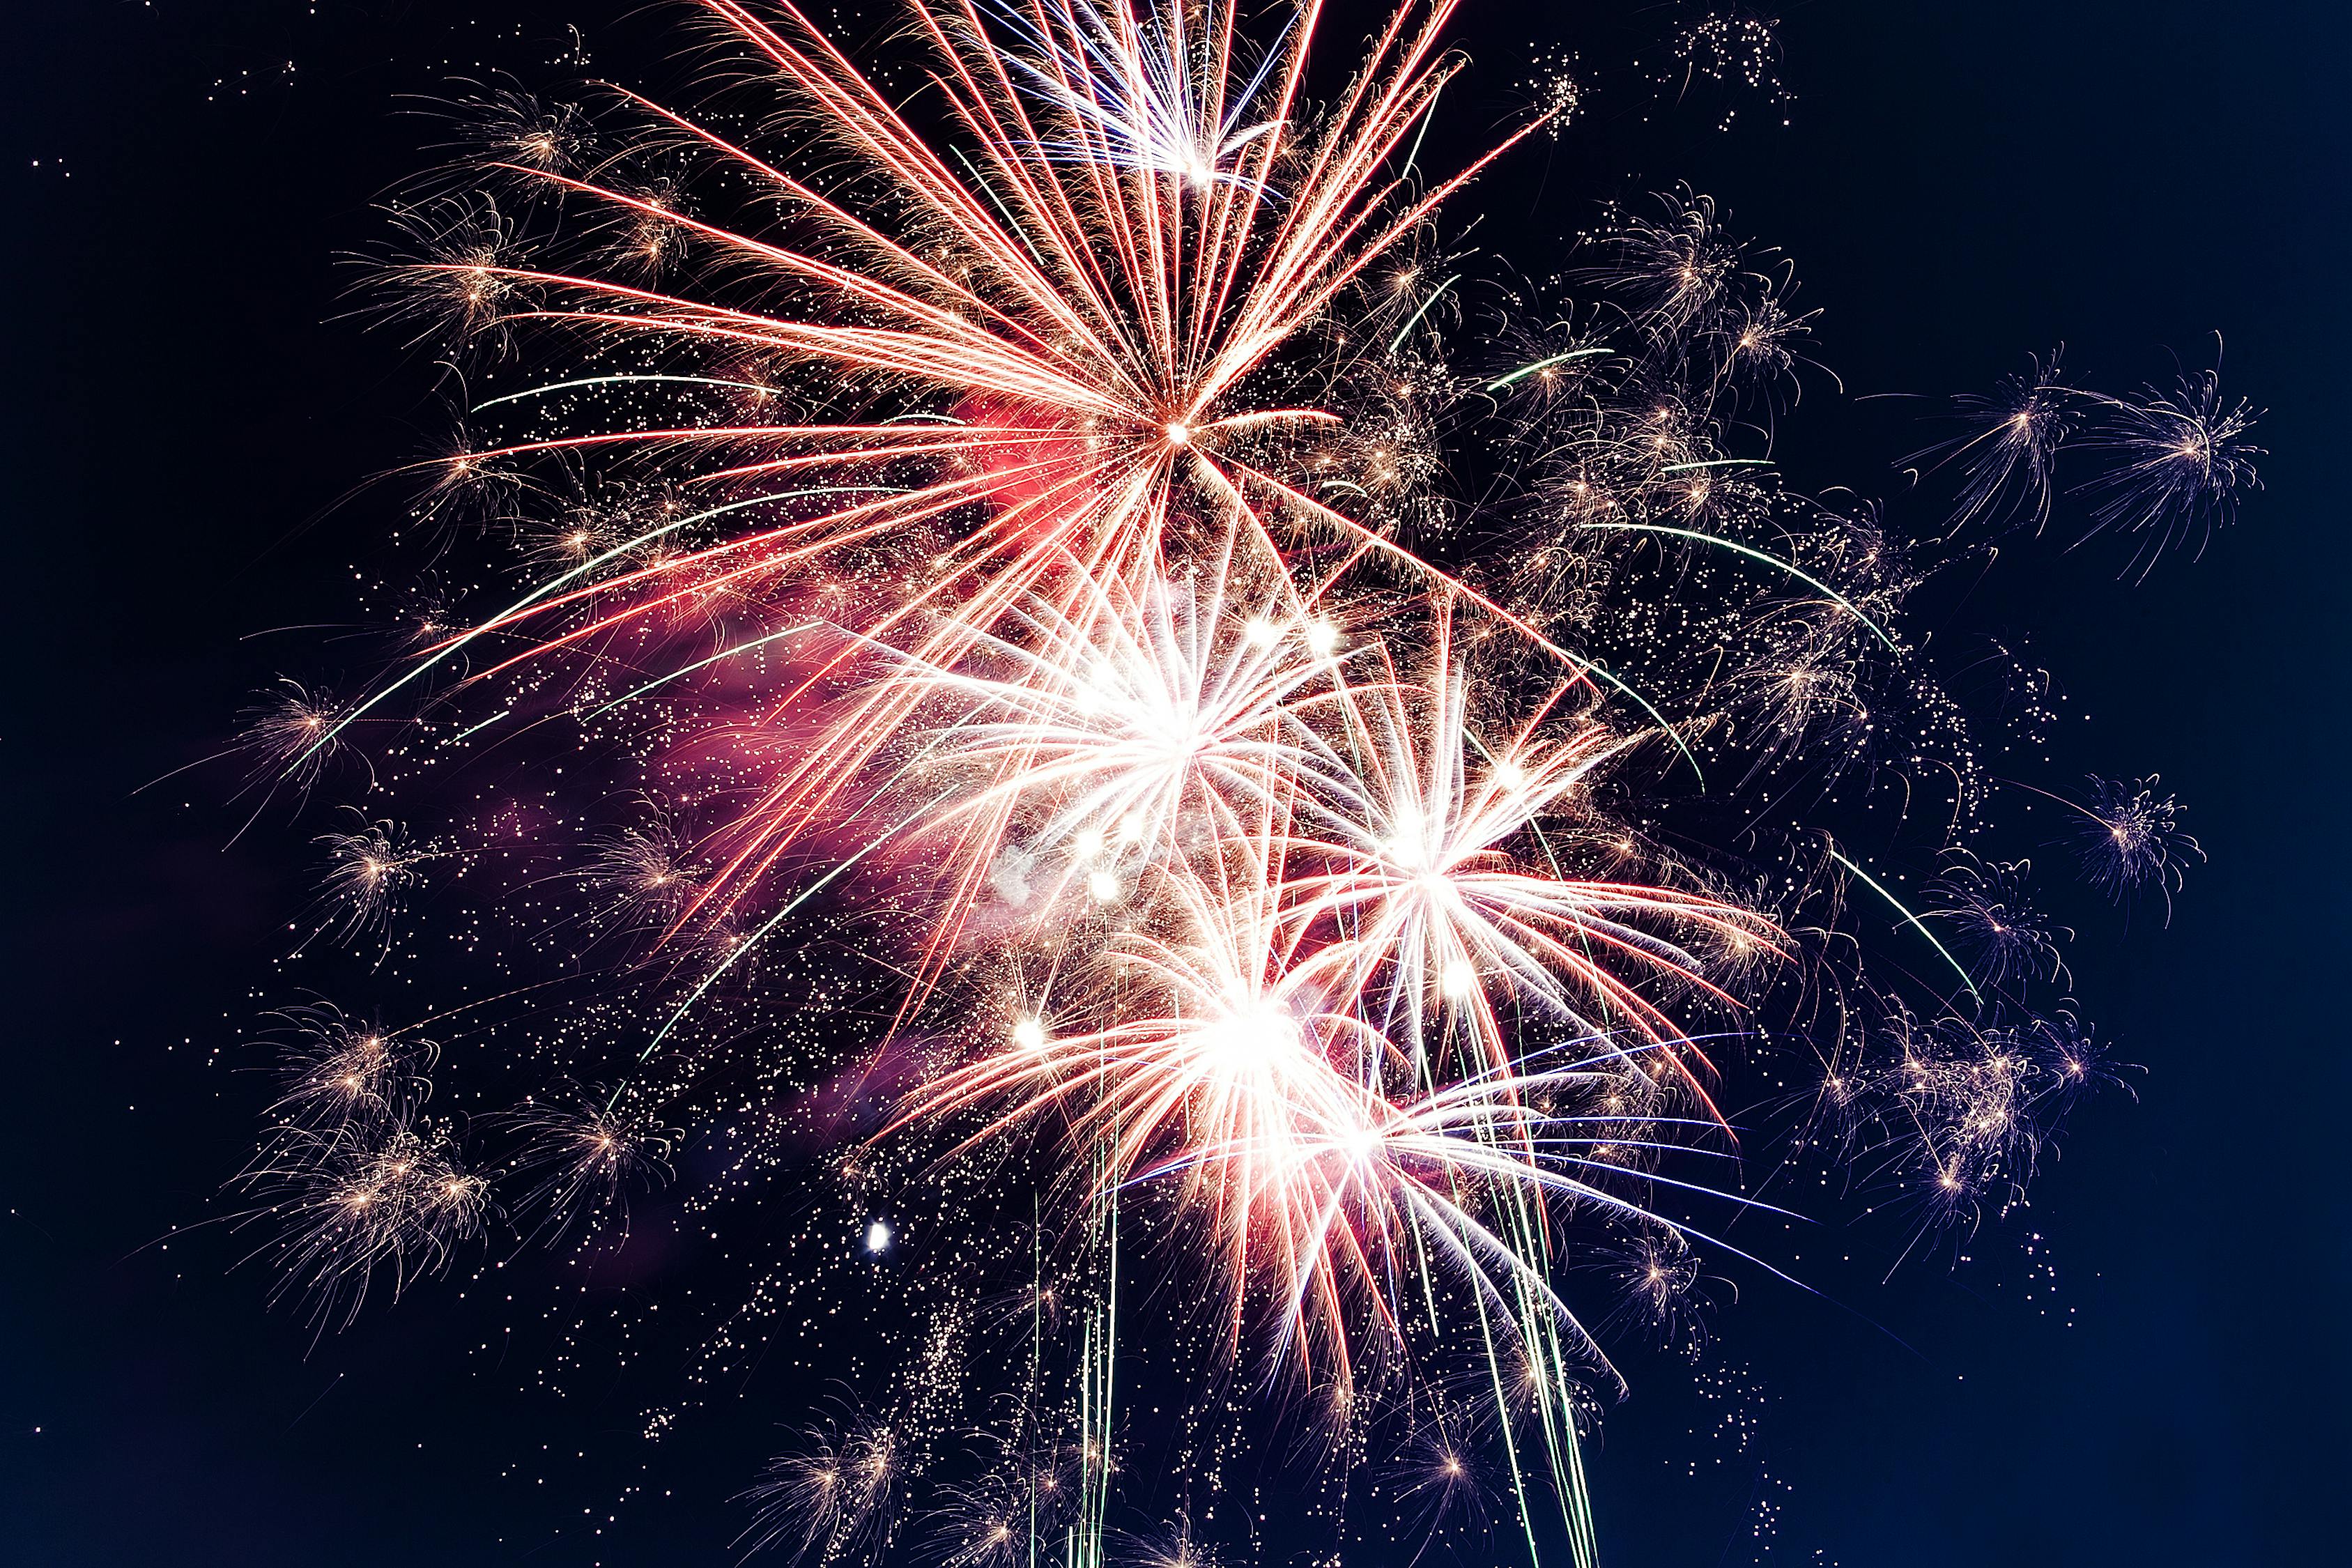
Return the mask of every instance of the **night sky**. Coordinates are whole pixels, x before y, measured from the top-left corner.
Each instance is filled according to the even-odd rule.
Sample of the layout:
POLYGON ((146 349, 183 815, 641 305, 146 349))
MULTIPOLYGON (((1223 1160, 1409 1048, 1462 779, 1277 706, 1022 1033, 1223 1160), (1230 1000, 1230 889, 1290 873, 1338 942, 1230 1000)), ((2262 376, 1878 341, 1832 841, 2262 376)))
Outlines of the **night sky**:
MULTIPOLYGON (((2336 1191, 2352 1072, 2341 1037, 2352 876, 2346 847, 2346 365, 2352 363, 2345 89, 2352 14, 2323 5, 1983 1, 1964 6, 1795 0, 1780 27, 1790 104, 1709 87, 1685 103, 1615 101, 1474 191, 1490 245, 1536 264, 1603 198, 1688 183, 1797 261, 1826 366, 1779 437, 1799 482, 1901 497, 1919 405, 1855 397, 1980 389, 2058 343, 2091 384, 2119 389, 2210 363, 2219 329, 2225 389, 2266 406, 2264 489, 2210 545, 2119 584, 2126 549, 2027 540, 1949 614, 1954 633, 2023 639, 2069 699, 2040 778, 2160 772, 2206 849, 2167 929, 2158 905, 2120 917, 2089 889, 2058 888, 2076 990, 2135 1088, 2082 1107, 2022 1214, 1966 1251, 1895 1275, 1823 1266, 1818 1296, 1750 1279, 1716 1317, 1706 1373, 1639 1354, 1592 1467, 1604 1561, 1625 1565, 1749 1563, 1759 1503, 1775 1523, 1767 1562, 1862 1565, 2341 1563, 2352 1230, 2336 1191)), ((654 14, 611 3, 106 0, 20 12, 1 65, 7 317, 1 476, 12 583, 0 762, 8 829, 0 1202, 0 1561, 34 1564, 719 1563, 743 1517, 727 1500, 803 1414, 804 1394, 751 1379, 650 1446, 590 1378, 560 1398, 481 1346, 505 1320, 434 1283, 319 1342, 213 1219, 270 1091, 250 1037, 310 876, 306 832, 274 816, 240 838, 233 768, 140 786, 224 747, 248 695, 283 671, 360 685, 370 656, 289 625, 349 621, 354 570, 389 570, 398 498, 358 482, 427 449, 441 427, 431 365, 350 318, 351 257, 387 239, 375 202, 437 134, 402 98, 499 64, 542 71, 581 26, 595 70, 661 86, 684 80, 654 14)), ((1533 42, 1601 56, 1658 21, 1593 5, 1473 4, 1460 37, 1476 62, 1453 134, 1478 135, 1507 108, 1533 42)), ((1883 1264, 1890 1237, 1849 1248, 1883 1264)))

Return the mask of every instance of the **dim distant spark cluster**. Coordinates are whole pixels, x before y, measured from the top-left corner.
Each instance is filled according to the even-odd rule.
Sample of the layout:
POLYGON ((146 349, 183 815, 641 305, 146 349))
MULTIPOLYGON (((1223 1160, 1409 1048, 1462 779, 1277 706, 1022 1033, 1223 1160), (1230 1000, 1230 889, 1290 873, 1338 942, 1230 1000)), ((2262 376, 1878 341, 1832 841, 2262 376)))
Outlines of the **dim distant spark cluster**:
MULTIPOLYGON (((702 0, 702 38, 729 66, 698 113, 612 87, 573 106, 494 86, 463 116, 458 161, 404 199, 385 315, 462 371, 460 434, 418 472, 435 576, 376 595, 395 652, 351 698, 287 683, 251 717, 254 789, 299 800, 350 781, 368 797, 315 843, 323 866, 296 959, 343 942, 375 973, 467 977, 409 1026, 377 1027, 319 1004, 282 1013, 283 1088, 238 1194, 241 1222, 320 1324, 525 1243, 642 1279, 689 1252, 726 1284, 652 1320, 658 1283, 632 1289, 633 1335, 679 1334, 693 1388, 645 1399, 646 1434, 775 1357, 848 1392, 748 1489, 745 1546, 824 1562, 1201 1563, 1247 1542, 1250 1474, 1303 1466, 1335 1542, 1517 1537, 1530 1555, 1594 1560, 1585 1456, 1623 1341, 1701 1356, 1738 1271, 1769 1283, 1789 1194, 1857 1192, 1927 1247, 2013 1209, 2068 1104, 2113 1074, 2072 1012, 2059 927, 1989 806, 2008 782, 1908 618, 1979 525, 2043 521, 2061 451, 2105 453, 2093 525, 2169 543, 2221 521, 2252 478, 2247 413, 2204 377, 2133 400, 2079 393, 2049 368, 1959 408, 1958 518, 1935 539, 1784 484, 1769 437, 1812 363, 1792 267, 1688 190, 1609 214, 1542 279, 1502 273, 1463 241, 1474 184, 1584 101, 1562 68, 1496 145, 1433 168, 1453 0, 1406 5, 1369 33, 1213 0, 915 0, 873 61, 782 0, 702 0), (1126 1463, 1147 1400, 1160 1457, 1126 1463)), ((2098 889, 2170 900, 2197 849, 2154 780, 2053 796, 2098 889)), ((1776 87, 1769 25, 1720 16, 1681 37, 1689 75, 1776 87)), ((553 1324, 552 1383, 596 1340, 585 1310, 553 1324)))
POLYGON ((1991 395, 1963 394, 1954 398, 1951 416, 1962 432, 1905 460, 1956 472, 1959 482, 1954 528, 1999 531, 2047 525, 2059 488, 2057 470, 2063 451, 2097 453, 2102 467, 2072 487, 2090 500, 2090 532, 2108 531, 2134 538, 2132 563, 2143 577, 2164 553, 2232 521, 2240 497, 2260 485, 2253 460, 2263 454, 2247 437, 2260 416, 2245 401, 2226 399, 2215 371, 2182 374, 2169 389, 2151 384, 2134 396, 2117 396, 2084 390, 2064 378, 2058 353, 2003 379, 1991 395))

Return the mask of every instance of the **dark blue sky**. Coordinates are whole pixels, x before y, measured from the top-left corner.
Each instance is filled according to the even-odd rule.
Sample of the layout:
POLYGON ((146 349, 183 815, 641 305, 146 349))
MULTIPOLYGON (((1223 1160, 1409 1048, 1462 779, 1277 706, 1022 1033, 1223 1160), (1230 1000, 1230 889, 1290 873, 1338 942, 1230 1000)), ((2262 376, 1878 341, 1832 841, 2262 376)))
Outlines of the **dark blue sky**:
MULTIPOLYGON (((2352 1390, 2343 1337, 2352 1273, 2336 1130, 2352 1094, 2340 1020, 2347 962, 2346 370, 2349 13, 2322 5, 1821 3, 1785 14, 1791 123, 1716 134, 1704 107, 1663 128, 1606 114, 1476 195, 1514 249, 1587 219, 1595 196, 1688 181, 1798 260, 1825 360, 1854 394, 1975 389, 2062 340, 2087 380, 2115 387, 2206 362, 2220 328, 2228 387, 2267 406, 2265 489, 2203 554, 2118 585, 2119 552, 2025 547, 1954 615, 1956 627, 2025 634, 2087 719, 2056 739, 2049 777, 2161 771, 2208 850, 2168 930, 2079 900, 2076 987, 2138 1088, 2085 1107, 2019 1226, 1977 1263, 1825 1300, 1754 1288, 1717 1319, 1718 1363, 1765 1391, 1756 1449, 1741 1456, 1705 1432, 1718 1408, 1663 1363, 1611 1418, 1594 1483, 1608 1561, 1622 1564, 1746 1563, 1744 1506, 1761 1487, 1780 1504, 1775 1561, 1927 1568, 2000 1562, 2141 1565, 2339 1563, 2352 1390), (2021 1299, 2017 1230, 2050 1239, 2062 1310, 2021 1299)), ((739 1520, 720 1502, 789 1411, 747 1400, 658 1452, 617 1429, 627 1410, 537 1397, 468 1355, 482 1326, 431 1289, 315 1349, 216 1233, 140 1248, 197 1219, 247 1146, 260 1086, 234 1046, 301 884, 303 847, 279 827, 236 844, 217 773, 131 791, 220 744, 244 696, 294 657, 239 638, 260 628, 346 614, 350 565, 380 561, 388 502, 324 510, 358 479, 412 454, 436 427, 423 368, 339 316, 344 254, 383 238, 370 200, 414 166, 429 131, 394 110, 445 62, 538 62, 575 14, 600 46, 621 5, 556 6, 109 1, 18 16, 0 68, 7 372, 0 381, 11 585, 0 764, 8 825, 0 1249, 0 1560, 56 1564, 718 1563, 739 1520), (653 1492, 604 1538, 588 1532, 632 1480, 653 1492)), ((1793 472, 1889 490, 1910 430, 1886 405, 1847 405, 1821 390, 1782 432, 1793 472)), ((1570 47, 1635 25, 1597 7, 1474 5, 1464 34, 1497 102, 1535 27, 1570 47)))

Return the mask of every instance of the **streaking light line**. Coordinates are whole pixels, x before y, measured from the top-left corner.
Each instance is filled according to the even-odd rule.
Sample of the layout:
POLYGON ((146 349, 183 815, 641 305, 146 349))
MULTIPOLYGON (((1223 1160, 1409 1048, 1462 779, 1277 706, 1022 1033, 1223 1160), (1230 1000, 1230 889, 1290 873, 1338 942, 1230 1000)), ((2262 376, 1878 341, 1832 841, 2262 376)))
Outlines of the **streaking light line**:
POLYGON ((741 653, 748 652, 786 637, 830 624, 821 621, 811 621, 793 626, 724 649, 649 681, 593 710, 587 717, 593 720, 672 681, 741 653))
POLYGON ((1876 892, 1928 942, 1959 976, 1972 996, 1981 1003, 1982 994, 1966 971, 1924 922, 1862 867, 1841 852, 1832 844, 1829 850, 1830 855, 1876 892))
POLYGON ((517 401, 566 391, 609 384, 644 383, 687 384, 750 391, 764 395, 776 395, 777 388, 757 384, 694 375, 657 374, 627 374, 576 379, 504 395, 473 405, 470 413, 517 401))
POLYGON ((1590 347, 1557 354, 1519 368, 1486 385, 1483 390, 1489 393, 1503 390, 1528 376, 1565 363, 1611 353, 1605 347, 1590 347))

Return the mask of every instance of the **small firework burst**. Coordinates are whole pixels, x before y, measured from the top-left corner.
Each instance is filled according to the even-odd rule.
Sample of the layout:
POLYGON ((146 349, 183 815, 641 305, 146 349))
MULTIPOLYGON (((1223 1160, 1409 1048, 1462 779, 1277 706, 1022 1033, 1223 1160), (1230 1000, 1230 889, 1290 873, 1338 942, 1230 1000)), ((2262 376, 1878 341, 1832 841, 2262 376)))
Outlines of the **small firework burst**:
POLYGON ((568 171, 593 146, 583 115, 572 105, 549 101, 509 81, 494 80, 470 86, 444 113, 455 134, 450 145, 465 154, 457 168, 467 174, 482 163, 515 165, 532 172, 551 173, 568 171))
POLYGON ((2070 488, 2092 498, 2091 524, 2082 539, 2107 531, 2137 538, 2133 562, 2143 577, 2165 553, 2231 521, 2242 496, 2261 487, 2254 461, 2264 450, 2246 438, 2262 414, 2242 399, 2231 403, 2221 391, 2218 370, 2183 374, 2169 391, 2148 385, 2134 397, 2085 390, 2066 379, 2055 352, 2046 361, 2033 360, 2028 372, 2006 376, 1991 395, 1958 394, 1951 402, 1962 432, 1901 459, 1931 471, 1950 467, 1959 477, 1950 523, 1955 535, 1975 523, 1992 529, 2043 528, 2052 517, 2062 452, 2095 454, 2106 459, 2100 469, 2070 488))
POLYGON ((2180 890, 2187 866, 2206 858, 2197 840, 2179 826, 2180 805, 2170 793, 2159 793, 2160 777, 2152 775, 2128 782, 2090 778, 2087 802, 2077 808, 2083 819, 2078 825, 2077 847, 2088 879, 2117 902, 2135 893, 2153 889, 2162 897, 2168 918, 2172 898, 2180 890))
POLYGON ((570 509, 565 514, 530 531, 528 558, 561 569, 581 569, 626 538, 602 509, 584 504, 570 509))
MULTIPOLYGON (((436 198, 394 210, 407 251, 420 259, 403 268, 388 312, 409 331, 412 343, 459 342, 478 342, 504 335, 499 323, 521 293, 521 280, 513 276, 510 259, 516 246, 515 229, 490 195, 479 193, 436 198)), ((455 479, 467 478, 472 466, 454 457, 448 466, 455 479)))
POLYGON ((2057 944, 2059 932, 2035 908, 2030 889, 2031 861, 1987 861, 1962 850, 1929 889, 1935 906, 1928 913, 1949 925, 1963 950, 1973 955, 1972 973, 1979 985, 1990 990, 2005 990, 2063 976, 2064 967, 2057 944))
MULTIPOLYGON (((1701 81, 1746 89, 1764 95, 1768 111, 1784 111, 1794 97, 1780 79, 1781 51, 1778 19, 1743 9, 1708 10, 1682 26, 1672 40, 1678 79, 1675 84, 1678 97, 1701 81)), ((1738 116, 1737 102, 1726 106, 1717 126, 1727 131, 1738 116)))
POLYGON ((599 918, 607 924, 624 928, 667 927, 691 900, 707 871, 667 818, 659 816, 645 826, 620 829, 599 844, 580 879, 605 902, 599 918))
POLYGON ((1539 52, 1533 62, 1533 75, 1520 85, 1535 112, 1541 116, 1548 134, 1557 142, 1577 121, 1583 109, 1586 89, 1574 52, 1562 49, 1539 52))
POLYGON ((1952 1014, 1924 1017, 1896 1008, 1871 1031, 1872 1040, 1825 1075, 1819 1103, 1821 1130, 1843 1143, 1844 1164, 1855 1180, 1888 1191, 1895 1205, 1919 1218, 1916 1245, 1941 1233, 1965 1233, 2021 1201, 2042 1154, 2066 1113, 2081 1096, 2116 1080, 2089 1033, 2066 1010, 2019 1017, 1997 1012, 1975 1019, 1952 1014))
POLYGON ((2083 395, 2064 381, 2061 368, 2062 349, 2044 362, 2036 357, 2027 372, 2005 375, 1990 395, 1961 394, 1952 397, 1954 416, 1963 426, 1961 434, 1902 458, 1904 464, 1955 468, 1961 477, 1950 522, 1955 531, 1979 521, 1996 529, 2028 526, 2037 531, 2049 521, 2053 498, 2053 472, 2060 451, 2081 429, 2083 395))
POLYGON ((835 1429, 811 1427, 798 1448, 772 1461, 761 1481, 743 1495, 753 1510, 753 1521, 738 1540, 750 1552, 783 1549, 796 1561, 809 1558, 821 1564, 878 1556, 892 1539, 904 1464, 902 1439, 889 1425, 861 1415, 835 1429))
MULTIPOLYGON (((1432 1416, 1404 1447, 1402 1461, 1402 1496, 1415 1513, 1414 1524, 1423 1534, 1423 1553, 1449 1528, 1475 1532, 1486 1523, 1486 1481, 1475 1446, 1441 1419, 1432 1416)), ((1451 1426, 1463 1425, 1458 1416, 1451 1426)))
POLYGON ((2221 393, 2217 371, 2184 375, 2169 392, 2150 385, 2137 397, 2103 399, 2101 420, 2084 445, 2114 455, 2115 465, 2084 487, 2098 498, 2091 514, 2098 528, 2148 536, 2140 553, 2146 562, 2193 537, 2200 539, 2232 520, 2240 496, 2260 485, 2253 460, 2264 452, 2246 437, 2262 415, 2242 399, 2231 403, 2221 393))
POLYGON ((290 787, 298 796, 306 796, 343 750, 344 742, 338 732, 342 713, 331 693, 283 679, 243 711, 239 747, 252 761, 245 788, 259 792, 265 803, 280 785, 290 787))
POLYGON ((404 1108, 383 1114, 357 1116, 323 1127, 289 1127, 278 1135, 236 1184, 260 1206, 238 1217, 240 1227, 258 1226, 269 1233, 259 1252, 273 1267, 272 1299, 306 1299, 314 1323, 321 1329, 352 1322, 372 1291, 383 1289, 395 1300, 414 1282, 446 1271, 465 1244, 482 1235, 489 1201, 488 1182, 464 1163, 447 1130, 404 1108))
POLYGON ((1800 312, 1792 307, 1787 287, 1766 276, 1749 296, 1738 304, 1735 315, 1715 330, 1722 341, 1716 351, 1726 382, 1768 385, 1791 376, 1801 360, 1796 347, 1810 337, 1814 312, 1800 312))
POLYGON ((271 1112, 290 1125, 312 1129, 337 1128, 355 1121, 402 1117, 414 1111, 430 1093, 429 1072, 439 1052, 434 1042, 352 1020, 330 1003, 281 1010, 278 1016, 292 1032, 280 1054, 281 1093, 271 1112))
MULTIPOLYGON (((1611 238, 1612 266, 1598 275, 1627 305, 1637 323, 1654 342, 1681 340, 1697 324, 1711 320, 1746 264, 1746 247, 1725 232, 1712 197, 1681 190, 1660 197, 1660 217, 1632 216, 1611 238)), ((1670 443, 1660 437, 1660 449, 1670 449, 1670 443)))
POLYGON ((516 1210, 546 1239, 553 1239, 580 1226, 625 1225, 625 1202, 632 1192, 656 1189, 668 1181, 677 1132, 627 1110, 596 1103, 591 1096, 526 1104, 507 1119, 520 1145, 509 1163, 513 1176, 528 1184, 515 1200, 516 1210))
POLYGON ((1050 1513, 1040 1521, 1035 1493, 1024 1476, 1000 1463, 968 1484, 945 1486, 939 1500, 928 1512, 926 1533, 929 1552, 949 1568, 1010 1568, 1024 1561, 1042 1521, 1048 1540, 1060 1521, 1050 1513))
POLYGON ((1218 1568, 1217 1558, 1204 1543, 1197 1540, 1189 1520, 1180 1519, 1158 1530, 1135 1536, 1129 1543, 1129 1560, 1149 1568, 1218 1568))
POLYGON ((326 867, 318 884, 320 932, 347 944, 363 937, 381 937, 389 947, 392 925, 408 894, 422 883, 421 864, 433 857, 431 851, 412 844, 403 826, 389 820, 367 822, 354 831, 322 835, 313 841, 325 851, 326 867))
POLYGON ((1615 1309, 1617 1323, 1637 1328, 1662 1349, 1674 1350, 1696 1361, 1706 1346, 1706 1315, 1713 1304, 1702 1288, 1701 1257, 1685 1237, 1671 1230, 1637 1231, 1602 1247, 1593 1265, 1613 1287, 1622 1303, 1615 1309))

